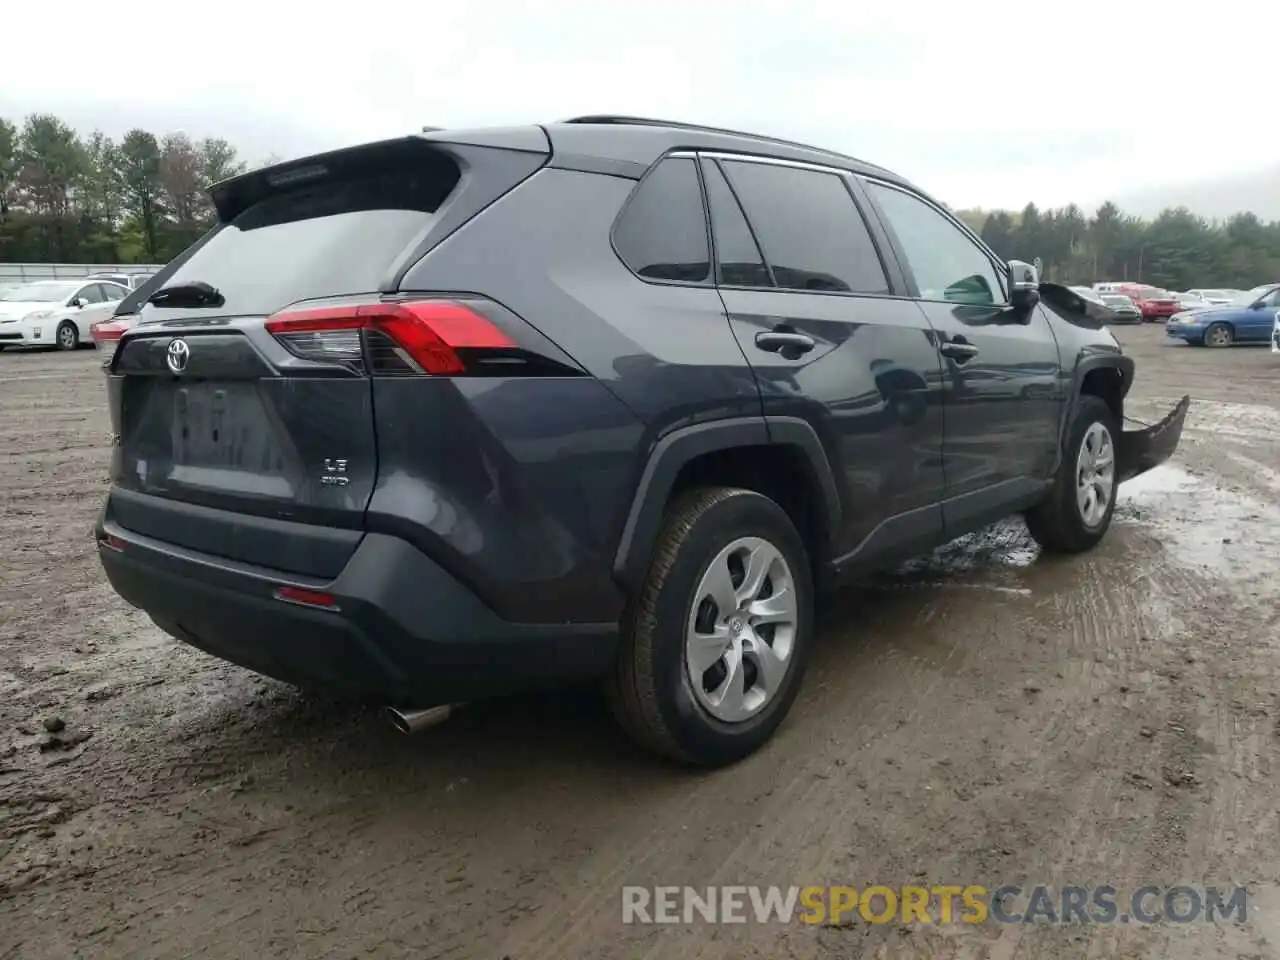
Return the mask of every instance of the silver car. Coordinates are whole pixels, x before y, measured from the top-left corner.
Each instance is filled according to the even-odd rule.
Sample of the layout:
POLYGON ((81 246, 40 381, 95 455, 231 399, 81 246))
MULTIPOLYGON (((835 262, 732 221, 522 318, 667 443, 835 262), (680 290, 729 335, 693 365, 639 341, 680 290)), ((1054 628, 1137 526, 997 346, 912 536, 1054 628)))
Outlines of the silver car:
POLYGON ((98 280, 104 280, 119 284, 131 290, 136 290, 155 274, 147 272, 120 272, 110 271, 89 274, 85 279, 98 280))

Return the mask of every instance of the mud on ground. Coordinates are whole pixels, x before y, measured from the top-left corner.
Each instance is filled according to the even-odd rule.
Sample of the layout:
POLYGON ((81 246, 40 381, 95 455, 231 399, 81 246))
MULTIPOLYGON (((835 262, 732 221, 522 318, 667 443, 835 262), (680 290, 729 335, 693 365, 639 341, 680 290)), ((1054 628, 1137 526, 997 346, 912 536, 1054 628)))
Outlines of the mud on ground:
POLYGON ((1196 399, 1176 461, 1127 487, 1105 545, 1084 558, 1043 561, 1018 521, 1000 525, 846 595, 828 621, 798 705, 775 741, 752 761, 710 776, 674 772, 629 748, 592 696, 524 698, 477 707, 419 738, 402 738, 373 714, 312 700, 170 641, 108 589, 89 534, 105 487, 108 423, 94 354, 0 354, 0 785, 0 960, 78 957, 534 958, 827 957, 1259 957, 1280 955, 1280 869, 1276 764, 1280 756, 1280 504, 1280 360, 1264 349, 1201 350, 1167 343, 1158 327, 1119 330, 1140 365, 1130 412, 1155 419, 1185 391, 1196 399), (622 926, 621 885, 912 883, 1250 884, 1247 923, 1065 927, 622 926))

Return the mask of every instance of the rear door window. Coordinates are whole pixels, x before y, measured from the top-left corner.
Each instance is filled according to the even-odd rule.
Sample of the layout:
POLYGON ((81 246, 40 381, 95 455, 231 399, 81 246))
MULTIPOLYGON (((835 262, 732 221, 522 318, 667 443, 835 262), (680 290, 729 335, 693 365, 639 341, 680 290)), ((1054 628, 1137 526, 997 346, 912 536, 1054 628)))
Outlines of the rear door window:
POLYGON ((713 161, 703 164, 703 169, 715 247, 720 283, 727 286, 760 287, 774 287, 773 281, 759 248, 738 202, 718 166, 713 161))
POLYGON ((711 274, 709 244, 701 190, 694 159, 673 157, 662 161, 641 182, 626 203, 614 231, 614 244, 619 256, 632 271, 644 279, 693 283, 708 282, 711 274))
POLYGON ((200 281, 216 287, 226 300, 219 313, 268 314, 299 300, 375 292, 434 221, 434 214, 458 183, 458 168, 443 156, 437 164, 426 160, 339 178, 331 178, 266 197, 223 226, 164 281, 165 287, 200 281))
POLYGON ((778 287, 787 289, 878 294, 889 293, 889 283, 871 235, 844 181, 837 174, 775 164, 733 160, 723 162, 724 169, 755 233, 778 287))

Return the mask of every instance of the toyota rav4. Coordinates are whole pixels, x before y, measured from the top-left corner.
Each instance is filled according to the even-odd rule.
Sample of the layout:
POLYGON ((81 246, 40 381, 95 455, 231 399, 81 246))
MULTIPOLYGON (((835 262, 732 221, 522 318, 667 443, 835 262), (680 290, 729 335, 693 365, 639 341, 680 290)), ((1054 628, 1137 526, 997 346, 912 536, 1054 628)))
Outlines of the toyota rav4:
POLYGON ((890 171, 824 150, 748 134, 638 118, 588 117, 516 128, 432 131, 268 167, 213 186, 217 225, 121 306, 125 330, 106 370, 113 430, 111 485, 97 528, 98 551, 113 588, 177 639, 253 670, 297 685, 381 701, 410 728, 421 711, 558 681, 600 680, 622 725, 641 743, 674 760, 713 767, 748 755, 772 735, 796 699, 815 633, 814 602, 843 581, 896 563, 1015 512, 1046 551, 1084 552, 1108 531, 1119 483, 1169 457, 1178 443, 1188 400, 1147 430, 1121 430, 1135 367, 1105 327, 1107 308, 1039 280, 1027 263, 1004 263, 945 207, 890 171))

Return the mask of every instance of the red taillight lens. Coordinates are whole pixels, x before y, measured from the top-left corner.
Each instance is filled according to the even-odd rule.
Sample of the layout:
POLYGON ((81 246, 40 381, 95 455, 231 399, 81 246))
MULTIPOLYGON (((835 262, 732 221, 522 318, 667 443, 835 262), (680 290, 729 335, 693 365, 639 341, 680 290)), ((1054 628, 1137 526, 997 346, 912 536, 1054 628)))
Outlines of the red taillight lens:
POLYGON ((133 324, 133 318, 114 318, 91 325, 91 335, 96 342, 107 342, 119 340, 122 336, 133 324))
POLYGON ((488 318, 462 304, 451 301, 386 302, 294 309, 280 312, 266 321, 266 329, 294 354, 305 359, 353 364, 364 361, 363 333, 375 333, 386 339, 393 351, 422 373, 437 375, 463 374, 467 367, 459 349, 513 349, 517 345, 488 318))

